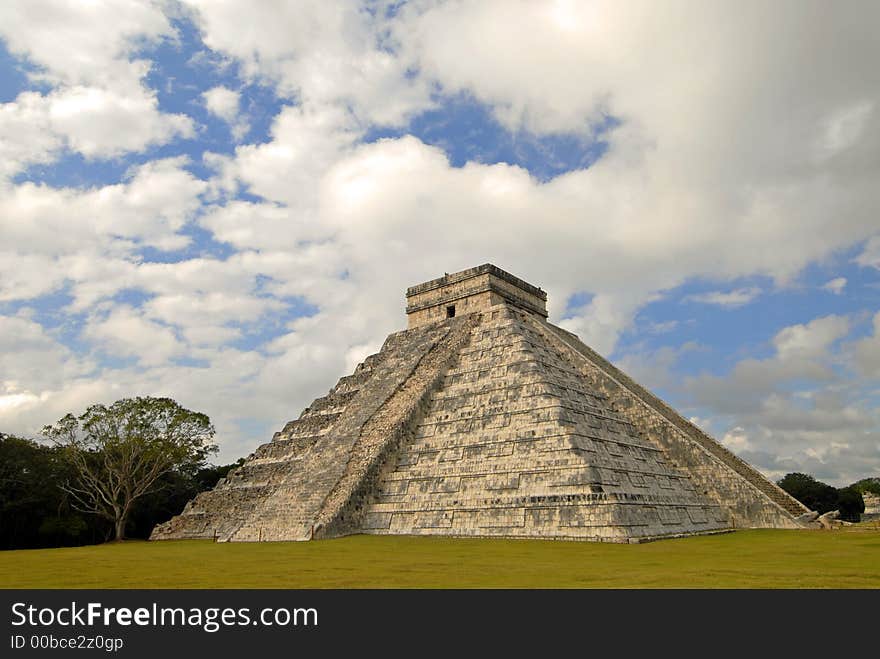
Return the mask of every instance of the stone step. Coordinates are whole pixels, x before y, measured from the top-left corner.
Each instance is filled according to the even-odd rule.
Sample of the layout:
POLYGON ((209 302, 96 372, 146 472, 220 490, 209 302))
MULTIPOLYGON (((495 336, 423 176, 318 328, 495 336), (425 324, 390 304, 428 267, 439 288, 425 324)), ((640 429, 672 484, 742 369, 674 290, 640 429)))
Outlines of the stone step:
POLYGON ((328 429, 340 418, 340 413, 331 413, 327 414, 318 414, 307 416, 288 422, 281 431, 275 434, 272 441, 279 441, 292 439, 298 437, 306 437, 323 434, 320 432, 328 429))
MULTIPOLYGON (((643 404, 647 405, 676 428, 691 441, 697 444, 736 473, 743 479, 793 516, 807 512, 805 507, 775 485, 753 468, 696 426, 685 419, 664 402, 639 385, 609 362, 563 330, 547 325, 547 330, 571 349, 592 364, 608 375, 643 404)), ((632 400, 617 399, 614 403, 615 410, 621 414, 627 414, 636 403, 632 400)))
MULTIPOLYGON (((438 338, 446 335, 457 322, 450 322, 442 327, 415 331, 387 340, 380 353, 367 358, 356 372, 372 369, 369 385, 347 401, 345 413, 338 417, 331 432, 322 433, 318 440, 299 453, 295 469, 288 469, 286 476, 267 497, 260 501, 246 521, 229 538, 236 541, 273 540, 306 540, 312 537, 317 519, 327 499, 346 476, 349 463, 365 424, 404 384, 422 360, 438 344, 438 338)), ((306 414, 298 421, 285 427, 285 431, 296 428, 313 417, 306 414)))
POLYGON ((326 396, 318 398, 308 407, 303 412, 301 417, 309 417, 318 415, 335 414, 341 413, 345 408, 358 393, 360 389, 349 389, 343 392, 332 392, 326 396))
POLYGON ((233 470, 227 475, 226 482, 227 487, 247 487, 269 485, 280 482, 291 468, 290 461, 285 461, 260 462, 250 461, 233 470))
POLYGON ((315 434, 313 435, 298 435, 289 439, 284 439, 279 436, 273 441, 262 445, 253 453, 253 459, 271 461, 275 460, 288 459, 310 446, 320 439, 323 435, 315 434))

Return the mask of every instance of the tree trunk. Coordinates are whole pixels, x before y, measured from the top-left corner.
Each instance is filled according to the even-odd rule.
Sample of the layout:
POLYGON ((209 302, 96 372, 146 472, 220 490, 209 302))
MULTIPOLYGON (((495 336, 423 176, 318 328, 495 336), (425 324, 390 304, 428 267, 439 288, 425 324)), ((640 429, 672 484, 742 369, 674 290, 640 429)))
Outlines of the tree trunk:
POLYGON ((125 516, 119 516, 115 521, 115 540, 120 541, 124 539, 125 528, 126 524, 126 520, 125 516))

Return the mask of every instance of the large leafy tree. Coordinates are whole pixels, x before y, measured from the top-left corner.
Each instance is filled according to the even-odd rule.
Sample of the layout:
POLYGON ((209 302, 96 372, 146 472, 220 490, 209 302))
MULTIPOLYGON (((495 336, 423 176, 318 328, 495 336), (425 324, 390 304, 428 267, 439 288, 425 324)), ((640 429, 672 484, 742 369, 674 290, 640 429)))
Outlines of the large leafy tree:
POLYGON ((865 506, 862 493, 850 486, 839 490, 838 495, 837 509, 840 511, 840 519, 852 522, 860 522, 861 514, 865 511, 865 506))
POLYGON ((44 427, 43 434, 61 447, 74 470, 76 476, 61 486, 70 496, 73 506, 82 511, 99 515, 113 523, 115 539, 120 540, 125 537, 126 524, 136 501, 166 485, 170 472, 195 470, 204 466, 208 455, 217 449, 211 442, 215 430, 206 415, 186 409, 170 398, 139 397, 119 400, 108 407, 100 404, 90 406, 80 417, 68 414, 53 425, 44 427))
POLYGON ((789 473, 776 484, 810 509, 822 514, 837 509, 838 493, 836 488, 820 481, 809 475, 801 473, 789 473))

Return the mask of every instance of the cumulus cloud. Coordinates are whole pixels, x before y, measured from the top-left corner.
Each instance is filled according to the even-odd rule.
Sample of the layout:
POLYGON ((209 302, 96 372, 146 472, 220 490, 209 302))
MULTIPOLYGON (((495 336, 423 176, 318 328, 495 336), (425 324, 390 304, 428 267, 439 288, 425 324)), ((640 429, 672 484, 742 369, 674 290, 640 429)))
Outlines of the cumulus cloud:
POLYGON ((130 57, 142 42, 154 41, 172 34, 172 27, 159 2, 148 0, 137 0, 121 3, 110 0, 98 0, 87 3, 74 3, 63 0, 16 0, 3 3, 0 12, 0 33, 13 53, 24 55, 39 68, 34 76, 53 85, 102 83, 107 86, 127 85, 140 80, 148 63, 130 57))
POLYGON ((166 142, 177 136, 193 136, 192 120, 181 114, 166 115, 159 112, 157 100, 153 94, 139 89, 132 93, 86 86, 62 87, 45 96, 25 91, 13 101, 0 106, 0 112, 9 122, 0 129, 4 138, 0 152, 5 157, 0 174, 9 177, 27 168, 30 164, 51 162, 59 156, 63 148, 68 148, 88 158, 109 158, 143 150, 149 146, 166 142))
POLYGON ((723 307, 737 307, 745 305, 757 297, 761 294, 761 289, 752 287, 750 288, 742 288, 726 292, 720 291, 715 291, 687 296, 684 300, 695 302, 715 305, 723 307))
POLYGON ((847 335, 849 331, 849 320, 844 317, 833 315, 814 319, 807 323, 787 327, 778 332, 774 338, 773 343, 777 351, 777 358, 781 361, 789 361, 821 358, 825 355, 830 345, 847 335))
MULTIPOLYGON (((29 366, 16 362, 15 409, 44 394, 49 411, 94 396, 168 392, 220 420, 228 447, 253 446, 259 439, 236 427, 236 418, 257 418, 280 425, 405 322, 403 290, 414 282, 489 261, 545 288, 552 318, 604 353, 611 353, 644 305, 689 280, 708 278, 719 289, 701 302, 732 307, 758 296, 757 289, 729 289, 739 277, 770 276, 780 291, 808 264, 866 240, 859 264, 875 266, 880 138, 877 6, 852 4, 829 11, 823 3, 666 3, 661 10, 654 2, 413 2, 401 7, 379 3, 366 12, 355 3, 251 3, 243 23, 239 4, 189 0, 183 3, 213 57, 237 64, 245 82, 268 83, 284 101, 264 142, 238 144, 230 154, 205 154, 209 180, 197 179, 178 158, 143 163, 122 183, 78 190, 35 183, 5 184, 0 195, 0 297, 21 302, 67 286, 73 301, 68 311, 87 317, 81 335, 97 349, 135 362, 99 374, 80 372, 44 386, 29 366), (409 119, 428 108, 441 108, 450 93, 477 100, 509 130, 592 139, 606 126, 607 151, 593 166, 541 182, 520 165, 473 162, 455 168, 444 151, 410 135, 362 143, 373 127, 393 126, 405 133, 409 119), (282 322, 256 349, 241 348, 243 325, 282 311, 292 298, 313 305, 315 314, 282 322), (225 246, 222 258, 200 253, 172 263, 148 262, 144 248, 165 251, 186 247, 193 223, 225 246), (124 298, 133 289, 145 298, 138 304, 124 298)), ((165 3, 78 6, 45 1, 33 12, 31 3, 4 3, 0 25, 11 52, 28 58, 50 90, 25 92, 2 107, 0 159, 7 178, 68 148, 98 159, 193 134, 189 118, 161 111, 155 93, 143 85, 149 65, 137 46, 175 37, 165 3)), ((686 384, 695 405, 733 419, 731 442, 758 453, 770 447, 793 465, 812 449, 811 459, 844 462, 868 445, 853 434, 869 429, 868 405, 844 389, 835 400, 820 398, 816 389, 841 386, 839 345, 851 328, 848 318, 831 316, 784 328, 771 341, 772 357, 740 360, 725 379, 707 375, 686 384), (832 431, 819 425, 821 415, 838 420, 848 447, 819 452, 832 431), (786 388, 808 379, 811 397, 794 398, 786 388), (776 444, 781 427, 790 439, 776 444)), ((238 82, 212 83, 201 98, 207 109, 234 127, 244 120, 238 82)), ((876 347, 853 345, 868 373, 876 347)), ((72 360, 56 341, 53 364, 72 360)), ((3 421, 31 424, 36 417, 14 414, 3 421)))
POLYGON ((99 348, 115 355, 136 357, 144 366, 163 364, 173 357, 184 355, 184 347, 177 339, 171 329, 146 319, 129 307, 117 307, 108 316, 89 323, 84 333, 85 337, 96 343, 99 348))
POLYGON ((854 353, 856 368, 865 375, 873 377, 880 378, 880 311, 873 316, 873 330, 872 334, 853 343, 852 348, 854 353))
POLYGON ((8 247, 19 247, 30 255, 41 254, 56 256, 64 254, 78 254, 87 249, 102 249, 114 254, 129 250, 134 246, 151 246, 160 249, 174 249, 186 244, 187 238, 178 233, 199 206, 198 196, 205 188, 205 183, 197 179, 184 169, 185 157, 150 161, 133 169, 123 183, 85 189, 58 188, 28 182, 13 187, 0 197, 0 222, 8 247))
MULTIPOLYGON (((788 471, 801 471, 823 477, 837 484, 846 484, 880 468, 880 420, 872 403, 871 385, 848 371, 847 354, 853 347, 844 341, 852 328, 849 318, 831 315, 781 329, 771 340, 776 353, 764 359, 743 359, 724 375, 702 375, 686 379, 682 397, 690 404, 709 413, 714 420, 713 426, 727 446, 764 469, 772 477, 780 477, 788 471)), ((868 355, 877 351, 868 338, 855 344, 868 355)))
MULTIPOLYGON (((637 381, 653 391, 661 390, 675 392, 678 388, 677 378, 673 374, 676 365, 683 355, 693 352, 705 350, 698 343, 689 342, 677 347, 665 346, 652 350, 641 347, 632 348, 616 361, 616 365, 637 381)), ((702 427, 706 424, 706 420, 694 417, 691 421, 702 427)))
POLYGON ((736 453, 741 453, 745 451, 752 450, 752 445, 744 428, 736 426, 725 433, 720 441, 728 448, 736 453))
MULTIPOLYGON (((25 301, 64 290, 73 300, 65 312, 81 312, 127 288, 140 288, 151 272, 139 263, 143 249, 173 250, 185 247, 191 238, 181 232, 199 207, 199 196, 206 186, 183 168, 185 158, 152 161, 134 169, 123 183, 82 190, 26 183, 16 186, 0 197, 0 232, 5 237, 0 249, 0 301, 25 301)), ((152 289, 158 282, 152 282, 145 288, 152 289)))
POLYGON ((234 121, 239 112, 240 94, 223 86, 217 86, 203 92, 202 96, 204 100, 206 108, 212 113, 229 122, 234 121))
POLYGON ((25 2, 4 2, 0 8, 0 36, 13 54, 25 58, 35 67, 29 77, 52 88, 48 93, 24 92, 13 101, 2 106, 2 115, 11 122, 0 122, 0 155, 4 161, 0 174, 11 176, 31 164, 50 162, 65 147, 91 158, 107 158, 166 142, 177 136, 193 136, 193 122, 183 114, 165 114, 160 111, 155 93, 141 84, 150 67, 148 61, 131 58, 140 46, 173 36, 174 32, 159 3, 149 1, 72 3, 59 0, 29 0, 25 2))
POLYGON ((297 99, 310 109, 328 106, 349 108, 357 122, 399 124, 419 110, 430 106, 430 86, 422 77, 410 75, 407 61, 395 55, 383 3, 369 11, 355 3, 339 3, 311 0, 296 3, 278 2, 253 3, 248 6, 246 22, 242 23, 240 6, 234 3, 218 3, 205 0, 182 0, 192 11, 203 33, 203 40, 211 49, 240 60, 248 76, 274 81, 280 93, 297 99))
POLYGON ((33 92, 26 92, 19 95, 15 102, 0 104, 0 181, 10 177, 22 170, 29 164, 51 162, 62 145, 62 139, 51 128, 44 96, 33 92))
MULTIPOLYGON (((494 3, 410 3, 389 20, 322 2, 295 21, 283 7, 257 7, 252 30, 242 31, 231 8, 192 1, 206 44, 241 62, 252 75, 272 79, 300 100, 277 116, 269 143, 239 146, 233 158, 222 161, 223 179, 267 200, 265 205, 232 204, 206 214, 203 223, 245 249, 265 245, 265 229, 282 224, 289 211, 288 231, 274 234, 282 241, 333 239, 352 281, 374 289, 386 283, 393 291, 438 272, 492 259, 543 284, 558 319, 575 291, 593 292, 592 301, 563 322, 605 351, 613 349, 620 332, 631 324, 636 310, 658 292, 696 276, 730 278, 759 273, 786 282, 810 261, 869 234, 878 193, 867 176, 841 176, 855 158, 866 158, 877 125, 873 111, 846 115, 856 96, 874 93, 876 72, 864 66, 876 44, 845 16, 794 19, 832 45, 821 54, 803 50, 798 29, 771 30, 791 20, 792 8, 782 5, 770 12, 753 4, 731 17, 721 4, 674 5, 660 14, 644 3, 613 9, 607 4, 494 3), (359 147, 364 120, 381 123, 389 98, 355 93, 361 80, 372 89, 382 86, 366 69, 342 64, 377 49, 383 57, 396 55, 397 84, 413 89, 426 82, 485 101, 508 127, 538 132, 587 131, 609 113, 623 121, 609 136, 609 152, 588 170, 572 172, 541 185, 518 167, 500 165, 453 168, 442 152, 408 137, 359 147), (425 235, 442 235, 415 268, 399 262, 393 281, 377 269, 388 249, 419 250, 425 235), (835 155, 815 161, 813 134, 839 124, 859 139, 837 139, 835 155), (789 105, 803 98, 805 111, 793 121, 789 105), (725 27, 710 44, 698 37, 725 27), (742 43, 750 43, 750 58, 742 57, 742 43), (760 90, 776 88, 786 92, 768 96, 760 90), (255 219, 253 225, 241 216, 246 209, 255 219), (677 27, 684 22, 695 26, 684 33, 677 27)), ((714 301, 731 305, 748 301, 757 291, 720 292, 714 301)))
POLYGON ((863 249, 856 259, 856 263, 864 267, 871 267, 880 269, 880 236, 872 236, 866 243, 863 249))
POLYGON ((193 132, 192 121, 182 114, 164 115, 158 111, 158 104, 154 95, 140 90, 134 94, 122 94, 115 90, 100 89, 92 87, 74 86, 49 95, 46 99, 49 122, 55 133, 65 138, 68 147, 89 158, 117 156, 130 151, 139 151, 153 144, 166 142, 176 136, 191 136, 193 132))
POLYGON ((62 395, 67 390, 87 380, 96 367, 95 361, 77 355, 59 343, 41 325, 24 314, 14 316, 0 316, 0 374, 0 422, 6 428, 35 432, 40 427, 55 420, 51 414, 57 410, 47 406, 47 402, 62 395))
POLYGON ((828 281, 822 287, 823 289, 836 295, 840 295, 843 291, 847 283, 847 279, 844 277, 839 277, 828 281))
POLYGON ((234 138, 238 141, 247 134, 249 127, 247 120, 240 115, 240 109, 241 97, 240 93, 221 85, 209 89, 202 94, 206 109, 229 124, 234 138))
POLYGON ((795 325, 783 328, 770 341, 776 350, 772 356, 763 359, 749 358, 738 361, 730 372, 722 376, 706 374, 690 378, 686 382, 686 388, 696 403, 713 409, 723 414, 750 414, 760 410, 771 395, 781 392, 780 386, 785 383, 807 380, 830 382, 836 378, 831 366, 836 353, 831 352, 832 346, 847 334, 849 326, 848 318, 833 315, 812 320, 808 323, 795 325))

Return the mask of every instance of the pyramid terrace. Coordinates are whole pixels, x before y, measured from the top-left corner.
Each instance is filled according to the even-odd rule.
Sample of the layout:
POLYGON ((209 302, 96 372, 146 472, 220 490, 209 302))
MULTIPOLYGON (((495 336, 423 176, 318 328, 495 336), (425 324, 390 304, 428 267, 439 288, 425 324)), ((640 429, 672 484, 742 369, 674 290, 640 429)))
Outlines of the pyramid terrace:
POLYGON ((154 530, 152 539, 211 538, 220 541, 278 541, 322 539, 357 533, 532 538, 628 542, 726 531, 737 528, 799 528, 798 518, 809 511, 769 480, 571 334, 547 321, 546 292, 488 263, 416 285, 406 291, 408 329, 390 335, 382 347, 286 425, 210 491, 199 494, 182 513, 154 530))

